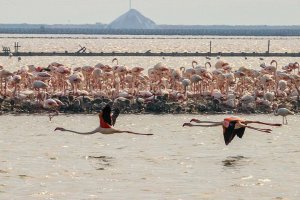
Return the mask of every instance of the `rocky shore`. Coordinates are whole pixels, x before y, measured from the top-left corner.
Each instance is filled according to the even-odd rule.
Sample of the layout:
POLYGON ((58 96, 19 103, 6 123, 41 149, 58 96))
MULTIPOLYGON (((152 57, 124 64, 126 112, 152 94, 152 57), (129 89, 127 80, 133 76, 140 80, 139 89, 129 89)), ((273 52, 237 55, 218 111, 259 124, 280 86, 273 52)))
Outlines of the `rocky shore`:
MULTIPOLYGON (((163 96, 156 96, 150 101, 142 98, 128 99, 121 97, 115 99, 111 99, 104 97, 76 96, 71 95, 65 96, 55 96, 55 95, 50 98, 57 99, 63 103, 58 109, 59 113, 76 114, 87 114, 98 113, 107 104, 109 104, 120 109, 121 113, 126 114, 188 114, 188 113, 195 114, 200 113, 215 114, 228 113, 237 114, 241 113, 246 114, 265 114, 274 112, 273 107, 255 102, 247 105, 239 104, 234 108, 228 106, 220 100, 209 98, 211 97, 195 98, 189 98, 186 100, 181 102, 170 99, 167 95, 163 96)), ((0 96, 0 114, 7 114, 14 113, 12 114, 24 113, 28 114, 41 113, 46 113, 53 110, 44 108, 42 105, 35 100, 25 100, 21 101, 16 99, 0 96)), ((274 105, 279 108, 284 107, 289 109, 296 113, 299 112, 300 100, 294 100, 286 101, 274 100, 273 106, 274 105)))

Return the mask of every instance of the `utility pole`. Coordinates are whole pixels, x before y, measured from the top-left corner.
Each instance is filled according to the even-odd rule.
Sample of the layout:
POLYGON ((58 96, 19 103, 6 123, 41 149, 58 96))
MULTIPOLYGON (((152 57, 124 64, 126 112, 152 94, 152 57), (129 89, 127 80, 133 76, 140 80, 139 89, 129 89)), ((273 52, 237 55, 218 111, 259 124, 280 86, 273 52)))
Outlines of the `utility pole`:
POLYGON ((14 45, 15 53, 18 53, 19 47, 22 47, 18 45, 20 44, 17 42, 15 42, 14 45))
POLYGON ((129 10, 131 10, 131 0, 129 0, 129 10))

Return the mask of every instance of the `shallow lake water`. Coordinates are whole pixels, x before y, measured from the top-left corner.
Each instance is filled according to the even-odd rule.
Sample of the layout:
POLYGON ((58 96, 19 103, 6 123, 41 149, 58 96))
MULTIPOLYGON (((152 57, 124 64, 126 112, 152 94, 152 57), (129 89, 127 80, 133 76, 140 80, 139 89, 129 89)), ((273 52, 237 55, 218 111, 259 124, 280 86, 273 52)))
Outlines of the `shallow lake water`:
MULTIPOLYGON (((28 35, 18 34, 14 35, 0 34, 0 45, 9 47, 13 50, 14 42, 19 42, 20 47, 19 52, 75 52, 80 49, 80 46, 85 46, 88 52, 145 52, 149 50, 152 52, 209 52, 210 46, 210 40, 212 43, 212 52, 267 52, 268 39, 271 41, 270 52, 291 52, 296 53, 300 52, 300 37, 266 37, 206 36, 118 36, 96 35, 28 35)), ((75 67, 89 65, 93 66, 99 63, 113 65, 111 61, 114 57, 83 56, 76 57, 72 56, 54 56, 42 57, 36 56, 26 57, 22 57, 20 63, 17 56, 10 58, 7 56, 0 57, 0 65, 4 65, 6 69, 14 71, 25 65, 46 66, 53 62, 58 62, 70 67, 75 67)), ((193 60, 197 61, 199 65, 203 65, 208 60, 204 57, 136 57, 131 56, 127 57, 118 57, 120 65, 125 65, 129 67, 141 66, 146 70, 158 63, 161 62, 172 68, 178 68, 183 67, 190 68, 193 60)), ((278 69, 290 63, 300 62, 299 57, 268 57, 264 58, 250 57, 246 59, 243 57, 221 57, 221 59, 227 61, 235 70, 242 66, 260 69, 260 64, 264 62, 268 65, 274 58, 278 63, 278 69)), ((219 60, 213 56, 210 61, 213 65, 219 60)), ((147 70, 143 72, 147 75, 147 70)))
MULTIPOLYGON (((205 120, 212 120, 221 121, 226 115, 149 115, 120 115, 115 126, 120 129, 146 133, 153 133, 153 136, 138 136, 123 133, 110 135, 97 134, 86 136, 63 132, 53 132, 54 128, 58 126, 79 131, 88 131, 98 127, 98 119, 96 115, 61 115, 53 118, 51 123, 46 115, 0 115, 0 199, 148 199, 277 199, 300 199, 300 139, 299 116, 288 116, 289 124, 281 127, 273 128, 272 134, 266 134, 247 129, 243 139, 235 138, 227 147, 224 143, 221 127, 206 128, 192 127, 182 127, 183 123, 195 117, 205 120)), ((276 117, 272 115, 243 115, 244 118, 277 123, 281 123, 281 117, 276 117)))

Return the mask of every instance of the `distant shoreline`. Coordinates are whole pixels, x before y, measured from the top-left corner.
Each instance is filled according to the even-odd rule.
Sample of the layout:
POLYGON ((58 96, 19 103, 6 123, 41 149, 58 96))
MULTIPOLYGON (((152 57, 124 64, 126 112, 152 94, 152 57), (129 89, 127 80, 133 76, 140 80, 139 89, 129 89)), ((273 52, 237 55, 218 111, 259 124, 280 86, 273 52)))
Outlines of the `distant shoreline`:
POLYGON ((300 36, 300 26, 258 26, 256 29, 255 26, 199 26, 188 28, 182 28, 178 27, 174 28, 167 26, 167 28, 147 29, 112 29, 102 28, 95 26, 88 27, 83 26, 71 27, 66 26, 56 27, 40 25, 31 26, 31 25, 18 26, 16 25, 6 25, 0 24, 0 34, 72 34, 105 35, 189 35, 198 36, 202 35, 211 36, 300 36))
POLYGON ((294 39, 299 40, 300 36, 212 36, 208 35, 190 36, 184 36, 186 35, 179 36, 173 35, 175 36, 168 36, 157 35, 153 36, 141 35, 136 36, 134 35, 125 35, 127 36, 119 35, 121 36, 115 35, 91 35, 85 34, 87 35, 77 34, 72 35, 70 34, 60 34, 62 35, 54 34, 17 34, 9 35, 4 33, 0 33, 0 39, 2 38, 17 39, 48 39, 89 39, 93 40, 102 39, 113 40, 111 39, 128 40, 134 39, 139 40, 150 40, 154 39, 161 40, 170 40, 168 39, 176 40, 180 40, 184 39, 191 40, 216 40, 220 39, 225 40, 244 40, 248 39, 259 40, 290 40, 294 39))
MULTIPOLYGON (((287 52, 278 52, 274 53, 270 52, 211 52, 213 53, 207 52, 94 52, 84 53, 70 52, 67 51, 63 52, 21 52, 13 53, 14 56, 23 56, 21 57, 27 56, 31 57, 32 56, 39 56, 43 57, 52 56, 74 56, 78 57, 79 56, 100 57, 102 56, 119 57, 123 56, 128 57, 128 56, 133 57, 187 57, 195 57, 193 56, 202 57, 215 57, 219 56, 226 57, 300 57, 300 52, 291 53, 287 52)), ((0 56, 9 56, 8 53, 0 52, 0 56)))

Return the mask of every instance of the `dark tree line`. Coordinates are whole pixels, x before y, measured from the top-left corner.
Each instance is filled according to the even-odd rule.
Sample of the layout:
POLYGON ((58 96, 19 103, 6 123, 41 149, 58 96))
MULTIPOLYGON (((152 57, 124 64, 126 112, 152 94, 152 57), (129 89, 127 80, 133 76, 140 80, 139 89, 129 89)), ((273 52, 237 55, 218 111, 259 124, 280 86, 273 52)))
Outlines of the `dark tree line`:
POLYGON ((48 28, 45 26, 41 26, 38 28, 26 28, 4 27, 6 28, 0 26, 0 33, 9 34, 85 34, 120 35, 211 35, 234 36, 300 36, 300 27, 294 27, 283 28, 285 27, 275 28, 269 27, 256 29, 252 27, 242 27, 238 28, 234 27, 215 27, 199 29, 143 29, 116 29, 94 28, 48 28))

